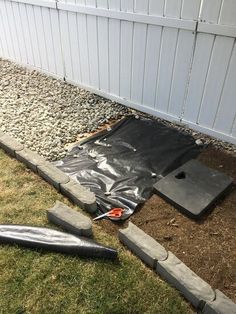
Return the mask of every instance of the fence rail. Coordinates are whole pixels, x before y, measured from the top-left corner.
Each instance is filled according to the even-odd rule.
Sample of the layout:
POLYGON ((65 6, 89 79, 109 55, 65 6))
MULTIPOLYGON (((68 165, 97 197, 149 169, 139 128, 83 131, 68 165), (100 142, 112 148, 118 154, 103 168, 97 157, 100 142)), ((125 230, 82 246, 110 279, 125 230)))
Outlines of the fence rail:
POLYGON ((236 0, 72 0, 68 1, 38 0, 0 0, 0 56, 33 67, 131 107, 168 119, 182 122, 197 130, 236 144, 236 49, 235 45, 236 29, 236 0))

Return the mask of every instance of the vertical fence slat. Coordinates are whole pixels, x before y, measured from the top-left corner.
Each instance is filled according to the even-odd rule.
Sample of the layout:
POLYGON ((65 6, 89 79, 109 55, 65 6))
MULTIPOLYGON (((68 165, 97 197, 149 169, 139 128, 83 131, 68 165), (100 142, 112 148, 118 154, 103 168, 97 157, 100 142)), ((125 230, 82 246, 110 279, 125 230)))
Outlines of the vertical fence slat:
POLYGON ((167 112, 168 108, 171 83, 176 49, 178 31, 177 29, 164 27, 162 35, 162 42, 160 54, 160 60, 158 77, 156 98, 156 108, 163 112, 167 112))
POLYGON ((45 32, 43 24, 42 12, 42 8, 38 6, 34 6, 34 12, 36 25, 36 29, 39 43, 39 51, 41 58, 41 63, 42 69, 47 70, 48 70, 49 66, 48 65, 48 53, 45 41, 45 32))
POLYGON ((221 13, 219 19, 219 24, 236 26, 236 1, 234 0, 227 0, 225 1, 224 1, 222 6, 221 13))
POLYGON ((2 18, 3 28, 5 32, 5 36, 8 48, 9 56, 12 59, 16 59, 15 53, 14 50, 12 37, 10 31, 9 22, 8 24, 7 14, 6 10, 5 1, 0 1, 1 10, 2 16, 1 16, 2 18))
MULTIPOLYGON (((115 95, 119 95, 120 93, 119 75, 120 63, 120 21, 118 20, 113 19, 109 19, 109 63, 110 85, 110 93, 115 95)), ((120 0, 109 0, 108 5, 110 10, 120 11, 120 0)))
POLYGON ((206 82, 204 87, 205 87, 204 93, 201 106, 201 110, 198 122, 202 125, 212 129, 221 93, 223 86, 229 60, 232 50, 234 40, 231 38, 217 36, 213 49, 211 60, 211 63, 206 82))
MULTIPOLYGON (((164 27, 162 34, 162 42, 160 54, 159 69, 157 85, 156 100, 156 108, 163 112, 168 112, 170 105, 170 100, 172 90, 174 70, 176 62, 176 55, 178 46, 179 34, 180 31, 176 28, 172 28, 164 27)), ((182 0, 166 0, 165 2, 164 15, 170 17, 179 18, 181 14, 182 0)))
MULTIPOLYGON (((125 99, 130 99, 131 89, 131 77, 132 63, 131 64, 132 57, 132 52, 133 30, 133 23, 128 21, 121 21, 121 45, 120 50, 121 48, 120 55, 120 96, 125 99)), ((132 7, 133 3, 133 0, 121 0, 121 10, 126 12, 130 12, 134 8, 132 7)))
MULTIPOLYGON (((159 68, 160 55, 162 40, 162 35, 163 27, 159 26, 149 25, 147 31, 146 53, 145 70, 144 76, 143 97, 143 103, 151 108, 155 107, 157 87, 158 74, 159 68)), ((152 15, 163 16, 164 12, 164 7, 165 1, 163 0, 158 1, 154 0, 149 0, 149 14, 152 15)))
MULTIPOLYGON (((143 80, 145 68, 146 48, 147 25, 139 23, 134 23, 133 42, 133 47, 132 70, 132 74, 131 95, 131 99, 137 103, 142 104, 143 88, 143 80)), ((147 14, 148 8, 148 0, 136 0, 134 9, 136 13, 140 13, 147 14)))
POLYGON ((221 1, 223 0, 204 0, 202 4, 202 9, 201 11, 200 18, 203 22, 204 21, 211 23, 217 23, 221 6, 221 1))
POLYGON ((180 30, 179 32, 177 48, 176 49, 175 63, 173 72, 171 93, 170 95, 168 112, 172 115, 181 118, 183 105, 184 104, 185 96, 188 80, 189 71, 190 71, 192 51, 194 42, 194 35, 191 31, 185 30, 180 30))
POLYGON ((236 80, 236 45, 234 45, 234 48, 230 63, 228 74, 225 83, 220 104, 215 123, 214 128, 215 129, 226 134, 230 134, 232 129, 236 113, 236 108, 235 101, 231 101, 236 99, 236 90, 235 86, 236 80))
POLYGON ((201 103, 204 86, 206 79, 208 69, 211 56, 212 49, 214 41, 214 36, 207 34, 198 34, 196 44, 195 51, 191 73, 189 84, 187 97, 185 105, 185 109, 183 119, 187 121, 197 121, 201 103))
POLYGON ((19 11, 19 4, 15 2, 12 2, 12 12, 14 20, 15 28, 18 41, 17 42, 20 52, 21 58, 21 62, 26 64, 28 63, 27 58, 27 54, 26 50, 24 37, 23 35, 21 19, 19 11))
POLYGON ((22 25, 22 29, 23 33, 27 56, 28 64, 33 65, 35 64, 34 59, 32 47, 31 41, 28 24, 28 19, 27 15, 26 8, 25 4, 21 3, 19 3, 19 12, 21 20, 22 25))
POLYGON ((165 0, 165 6, 164 15, 168 17, 180 17, 181 14, 182 0, 165 0))
POLYGON ((81 79, 84 84, 88 86, 90 85, 90 73, 89 64, 88 45, 87 26, 86 20, 86 16, 82 14, 77 14, 77 29, 79 44, 81 63, 80 61, 81 67, 81 79))
POLYGON ((121 11, 127 12, 131 12, 132 13, 134 9, 134 0, 121 0, 121 11))
POLYGON ((26 5, 26 9, 28 20, 27 18, 29 32, 32 45, 33 55, 34 57, 35 67, 41 68, 41 61, 39 49, 39 43, 36 28, 35 16, 34 15, 33 6, 31 5, 26 5))
POLYGON ((62 48, 64 61, 65 69, 65 77, 71 80, 73 80, 73 68, 70 47, 70 43, 68 34, 69 30, 68 25, 68 19, 67 12, 65 11, 61 11, 59 12, 60 16, 60 20, 61 38, 62 48))
MULTIPOLYGON (((3 57, 4 54, 3 49, 4 51, 3 44, 3 40, 1 36, 0 39, 0 58, 3 57)), ((0 25, 0 32, 1 30, 1 23, 0 25)), ((1 14, 0 16, 1 18, 1 14)))
POLYGON ((0 1, 0 30, 2 46, 2 56, 5 57, 10 57, 10 53, 11 54, 8 48, 8 42, 7 42, 5 26, 3 20, 3 15, 4 13, 2 11, 2 1, 0 1))
POLYGON ((77 82, 81 82, 81 68, 80 64, 81 62, 79 54, 78 36, 77 29, 76 13, 72 12, 69 12, 68 15, 68 35, 70 43, 71 55, 71 59, 73 71, 73 80, 77 82))
POLYGON ((199 12, 200 8, 201 0, 183 0, 181 16, 181 18, 185 19, 189 19, 198 20, 199 12))
POLYGON ((54 51, 53 40, 51 25, 50 18, 50 9, 48 8, 42 8, 42 15, 44 34, 46 51, 47 53, 48 67, 48 71, 52 73, 56 73, 56 67, 54 51))
MULTIPOLYGON (((98 46, 99 73, 100 89, 104 91, 109 92, 109 39, 108 18, 104 17, 98 17, 97 24, 98 22, 98 46)), ((100 8, 108 9, 108 4, 107 0, 97 0, 97 7, 100 8)))
POLYGON ((21 62, 21 57, 18 42, 18 37, 16 33, 15 24, 12 9, 11 2, 7 1, 5 1, 5 4, 6 12, 5 12, 8 23, 8 27, 10 38, 12 42, 13 49, 16 60, 20 60, 18 61, 21 62))
POLYGON ((233 126, 232 130, 232 134, 233 138, 236 138, 236 117, 235 117, 233 126))
POLYGON ((96 0, 85 0, 85 2, 87 6, 96 7, 96 0))
MULTIPOLYGON (((87 18, 87 26, 88 46, 89 56, 90 76, 90 82, 91 86, 98 87, 96 88, 100 89, 99 74, 99 65, 98 60, 99 56, 98 47, 98 33, 97 22, 97 18, 96 16, 88 15, 87 18)), ((87 6, 96 7, 96 0, 86 0, 86 4, 87 6)))
POLYGON ((149 0, 149 14, 152 15, 163 16, 164 12, 165 2, 165 0, 158 0, 160 1, 154 0, 149 0))
POLYGON ((56 73, 59 77, 63 77, 65 76, 63 62, 62 49, 61 38, 60 29, 59 16, 58 12, 54 9, 50 9, 51 22, 52 32, 53 43, 54 49, 55 59, 56 69, 56 73))
POLYGON ((148 106, 154 108, 155 106, 155 100, 157 84, 157 79, 159 62, 161 45, 162 31, 162 27, 149 25, 147 35, 146 55, 146 59, 144 76, 143 99, 143 103, 148 106))

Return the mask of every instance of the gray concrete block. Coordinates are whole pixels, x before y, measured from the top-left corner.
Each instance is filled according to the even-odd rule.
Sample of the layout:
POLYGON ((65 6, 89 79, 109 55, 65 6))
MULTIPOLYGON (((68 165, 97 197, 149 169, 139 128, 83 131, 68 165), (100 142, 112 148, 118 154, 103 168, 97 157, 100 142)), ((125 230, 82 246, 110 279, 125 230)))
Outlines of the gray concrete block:
POLYGON ((70 200, 81 208, 89 212, 89 213, 93 213, 96 212, 97 208, 96 199, 95 194, 88 189, 84 187, 74 180, 71 179, 70 182, 69 182, 65 184, 61 184, 60 187, 61 193, 70 199, 70 200))
POLYGON ((120 241, 124 244, 135 254, 143 261, 152 268, 155 269, 157 261, 163 261, 167 258, 168 254, 164 247, 143 231, 133 224, 130 221, 128 227, 125 229, 120 229, 118 235, 120 241))
POLYGON ((216 299, 215 300, 211 302, 207 302, 204 307, 202 313, 205 314, 236 314, 236 304, 219 290, 215 290, 216 295, 216 299))
POLYGON ((20 151, 16 151, 16 157, 19 161, 23 163, 29 168, 35 172, 37 172, 37 166, 39 166, 45 164, 46 160, 42 157, 36 153, 32 151, 27 148, 24 148, 24 149, 20 151))
POLYGON ((158 261, 156 267, 156 272, 168 282, 180 291, 191 304, 197 308, 202 304, 202 301, 207 301, 212 302, 215 298, 215 293, 209 284, 207 283, 199 277, 183 263, 173 254, 169 251, 167 260, 163 261, 158 261))
POLYGON ((76 235, 89 237, 92 236, 92 223, 90 219, 86 216, 79 212, 58 201, 57 201, 54 207, 50 209, 47 210, 47 216, 49 221, 76 235))
POLYGON ((24 146, 15 139, 6 134, 2 134, 0 137, 0 147, 11 156, 15 157, 16 155, 16 151, 20 151, 24 149, 24 146))
POLYGON ((57 190, 60 190, 60 184, 64 184, 68 183, 70 179, 69 176, 64 173, 55 166, 49 162, 45 161, 45 162, 43 165, 37 166, 37 170, 39 175, 43 178, 49 183, 54 186, 57 190))

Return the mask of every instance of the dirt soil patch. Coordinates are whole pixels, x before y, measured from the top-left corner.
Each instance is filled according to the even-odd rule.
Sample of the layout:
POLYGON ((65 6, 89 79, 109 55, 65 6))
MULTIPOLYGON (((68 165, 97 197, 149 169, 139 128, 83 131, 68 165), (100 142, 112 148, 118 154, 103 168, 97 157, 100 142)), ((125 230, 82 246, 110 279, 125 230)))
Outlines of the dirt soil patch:
MULTIPOLYGON (((212 212, 197 222, 190 219, 180 213, 173 207, 158 196, 154 195, 132 216, 130 220, 147 233, 158 241, 167 249, 171 251, 189 267, 214 288, 218 288, 236 303, 236 189, 234 186, 230 193, 220 202, 216 206, 212 212)), ((208 148, 201 153, 198 159, 211 168, 217 169, 234 178, 234 183, 236 183, 236 157, 222 151, 217 151, 212 148, 208 148)), ((122 224, 117 226, 108 221, 102 221, 101 224, 112 233, 116 233, 118 229, 122 224)))

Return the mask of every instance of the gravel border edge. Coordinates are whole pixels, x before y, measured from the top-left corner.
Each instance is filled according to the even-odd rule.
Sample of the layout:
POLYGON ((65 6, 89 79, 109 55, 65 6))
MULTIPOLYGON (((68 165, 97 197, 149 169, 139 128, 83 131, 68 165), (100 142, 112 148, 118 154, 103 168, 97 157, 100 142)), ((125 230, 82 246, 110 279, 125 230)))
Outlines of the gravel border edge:
POLYGON ((141 259, 144 263, 150 267, 171 285, 181 292, 181 293, 197 310, 205 314, 221 314, 236 313, 236 304, 230 299, 217 289, 214 289, 207 283, 197 275, 180 260, 170 251, 166 251, 167 258, 164 260, 158 256, 163 256, 163 246, 158 242, 136 226, 130 222, 126 229, 120 229, 118 234, 119 240, 141 259))
POLYGON ((94 213, 97 209, 96 200, 95 194, 86 188, 82 186, 76 181, 71 179, 64 173, 51 163, 36 153, 25 147, 21 144, 15 139, 11 137, 6 133, 0 132, 0 147, 10 156, 15 158, 19 161, 23 163, 29 168, 41 177, 59 191, 67 197, 74 203, 90 213, 94 213), (64 189, 68 184, 73 185, 73 189, 70 190, 70 193, 63 193, 64 189))

